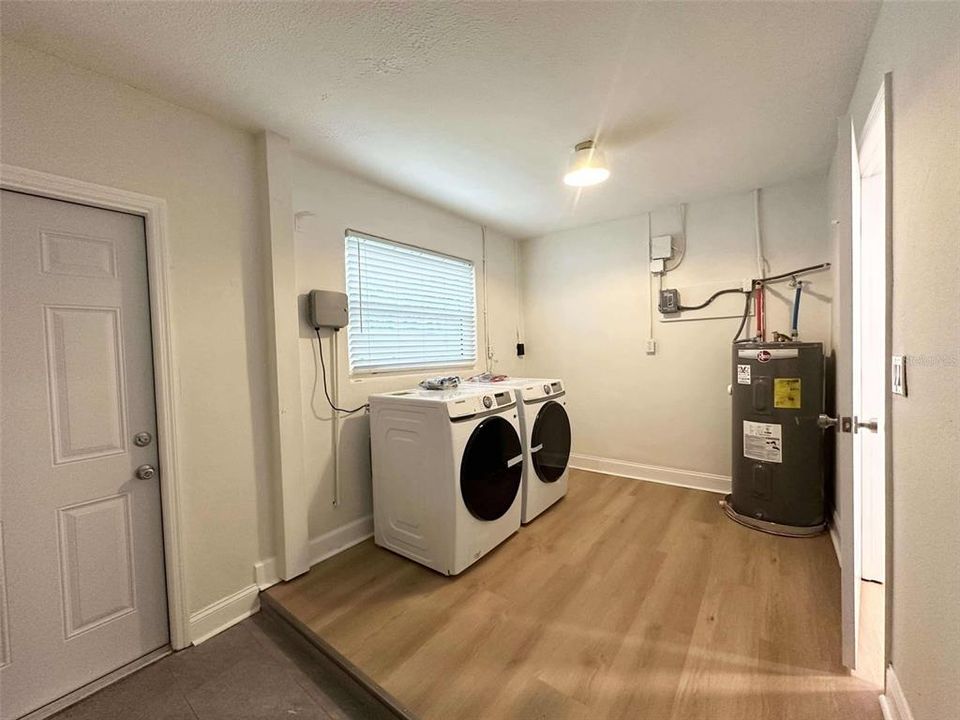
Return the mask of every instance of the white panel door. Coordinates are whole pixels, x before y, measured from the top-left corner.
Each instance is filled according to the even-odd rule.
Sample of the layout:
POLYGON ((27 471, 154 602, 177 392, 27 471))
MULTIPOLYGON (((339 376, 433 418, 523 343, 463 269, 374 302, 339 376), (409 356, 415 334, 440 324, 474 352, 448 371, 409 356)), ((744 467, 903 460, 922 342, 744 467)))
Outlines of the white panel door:
POLYGON ((156 468, 158 462, 144 227, 140 217, 16 193, 3 190, 0 254, 0 495, 0 720, 14 720, 168 643, 168 634, 158 473, 140 480, 136 468, 146 465, 156 468))
POLYGON ((842 420, 854 416, 854 368, 858 367, 857 348, 854 342, 854 270, 858 262, 858 244, 853 241, 860 233, 860 175, 856 141, 849 117, 840 120, 835 158, 836 179, 834 205, 837 215, 834 219, 835 240, 837 253, 837 275, 836 300, 838 307, 835 341, 836 363, 836 411, 840 421, 836 428, 836 498, 838 506, 841 566, 842 660, 847 667, 856 668, 860 597, 860 510, 861 500, 858 475, 854 470, 854 454, 852 428, 842 420))
POLYGON ((856 387, 854 411, 864 424, 855 437, 855 463, 859 465, 862 494, 862 579, 883 583, 886 576, 886 486, 889 439, 887 425, 890 343, 889 328, 892 252, 887 203, 892 194, 887 163, 890 152, 888 144, 892 135, 886 106, 890 91, 890 74, 886 75, 863 128, 859 154, 861 182, 861 218, 859 244, 859 266, 853 269, 859 279, 858 294, 854 298, 854 341, 858 346, 861 363, 854 377, 856 387))

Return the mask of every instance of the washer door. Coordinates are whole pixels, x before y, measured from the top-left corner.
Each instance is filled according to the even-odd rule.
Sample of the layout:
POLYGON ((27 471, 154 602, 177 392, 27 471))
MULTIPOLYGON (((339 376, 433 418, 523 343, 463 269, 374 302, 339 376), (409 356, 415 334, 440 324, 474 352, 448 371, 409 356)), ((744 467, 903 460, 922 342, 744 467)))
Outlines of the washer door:
POLYGON ((473 516, 481 520, 492 521, 502 517, 512 505, 518 493, 522 476, 522 447, 518 433, 508 421, 499 416, 493 416, 484 420, 475 428, 467 442, 461 462, 460 479, 461 495, 466 506, 473 516))
POLYGON ((539 479, 546 483, 556 482, 566 470, 569 458, 571 445, 571 429, 567 413, 561 404, 552 400, 543 404, 537 415, 531 434, 531 450, 533 466, 539 479))

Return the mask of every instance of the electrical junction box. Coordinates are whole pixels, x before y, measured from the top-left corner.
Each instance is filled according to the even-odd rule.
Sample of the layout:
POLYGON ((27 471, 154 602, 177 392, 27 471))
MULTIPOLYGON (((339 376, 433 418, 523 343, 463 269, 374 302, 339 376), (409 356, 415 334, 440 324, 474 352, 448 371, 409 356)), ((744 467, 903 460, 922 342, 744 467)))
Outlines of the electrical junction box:
POLYGON ((326 328, 339 329, 345 327, 348 323, 348 299, 345 293, 335 291, 313 290, 309 293, 308 304, 309 322, 315 328, 326 328))
POLYGON ((659 306, 659 310, 663 315, 679 313, 680 298, 678 289, 665 289, 660 291, 659 306))
POLYGON ((651 260, 656 260, 660 259, 664 260, 672 258, 672 235, 662 235, 651 238, 650 251, 650 256, 651 260))

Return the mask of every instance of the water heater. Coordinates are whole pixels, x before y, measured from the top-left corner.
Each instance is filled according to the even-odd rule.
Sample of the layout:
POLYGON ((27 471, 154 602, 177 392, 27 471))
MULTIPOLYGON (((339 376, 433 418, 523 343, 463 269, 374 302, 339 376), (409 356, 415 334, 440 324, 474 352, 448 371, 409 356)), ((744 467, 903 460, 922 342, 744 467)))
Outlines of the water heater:
POLYGON ((732 363, 732 493, 725 498, 724 507, 729 517, 750 527, 778 534, 797 536, 818 534, 826 528, 824 434, 817 421, 824 406, 824 359, 822 343, 790 342, 733 344, 732 363))

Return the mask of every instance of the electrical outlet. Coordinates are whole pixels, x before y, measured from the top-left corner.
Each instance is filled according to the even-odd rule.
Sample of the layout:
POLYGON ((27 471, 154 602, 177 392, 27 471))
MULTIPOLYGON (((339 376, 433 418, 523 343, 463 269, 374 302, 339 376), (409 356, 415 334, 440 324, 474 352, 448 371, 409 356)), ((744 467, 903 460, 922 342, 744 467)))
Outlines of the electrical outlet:
POLYGON ((657 341, 653 338, 649 338, 646 342, 646 354, 651 355, 655 355, 657 350, 657 341))

